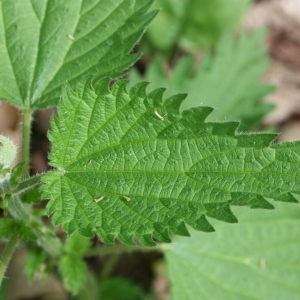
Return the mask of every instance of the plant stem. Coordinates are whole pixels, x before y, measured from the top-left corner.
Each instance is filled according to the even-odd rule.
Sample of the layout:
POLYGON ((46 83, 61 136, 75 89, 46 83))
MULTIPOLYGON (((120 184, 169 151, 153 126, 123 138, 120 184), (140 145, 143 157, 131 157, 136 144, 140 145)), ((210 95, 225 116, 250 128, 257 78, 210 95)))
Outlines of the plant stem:
POLYGON ((1 258, 0 265, 0 287, 3 279, 9 262, 16 247, 19 240, 19 238, 17 235, 13 235, 10 239, 6 246, 6 247, 1 258))
MULTIPOLYGON (((32 114, 32 110, 28 109, 23 110, 22 131, 22 161, 24 162, 23 173, 23 177, 25 178, 29 177, 30 154, 30 142, 31 126, 32 114)), ((4 276, 5 272, 16 247, 19 241, 19 237, 16 235, 12 235, 4 250, 0 263, 0 287, 4 276)))
POLYGON ((23 173, 23 177, 25 178, 29 176, 30 166, 30 142, 31 128, 32 114, 32 110, 28 109, 24 110, 23 111, 22 132, 22 162, 24 162, 23 173))
POLYGON ((62 250, 62 246, 60 240, 56 236, 54 232, 43 223, 41 218, 35 217, 32 213, 32 207, 22 202, 18 196, 14 196, 9 203, 9 211, 12 216, 17 220, 21 220, 28 225, 31 229, 32 233, 36 236, 38 241, 38 245, 44 249, 51 257, 60 257, 62 250))
POLYGON ((142 245, 131 246, 127 246, 122 244, 118 245, 114 245, 112 246, 106 245, 90 249, 85 255, 85 257, 89 257, 102 255, 115 254, 120 254, 126 252, 133 252, 140 251, 144 252, 157 251, 161 251, 161 247, 158 245, 154 247, 149 247, 142 245))

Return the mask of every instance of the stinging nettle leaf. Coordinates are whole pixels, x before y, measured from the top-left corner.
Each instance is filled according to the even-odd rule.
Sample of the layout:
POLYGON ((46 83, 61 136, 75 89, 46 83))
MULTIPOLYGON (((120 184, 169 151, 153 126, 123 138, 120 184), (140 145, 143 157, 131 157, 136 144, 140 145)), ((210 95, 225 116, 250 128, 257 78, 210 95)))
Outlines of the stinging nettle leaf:
POLYGON ((90 240, 83 237, 79 234, 78 233, 74 233, 74 234, 70 236, 64 245, 64 251, 69 254, 71 255, 74 254, 79 256, 83 256, 89 248, 91 246, 91 242, 90 240))
MULTIPOLYGON (((261 29, 253 33, 242 32, 238 37, 232 34, 225 34, 219 40, 213 52, 207 52, 204 56, 199 66, 195 61, 194 56, 188 56, 179 60, 170 72, 169 67, 167 72, 163 67, 166 63, 160 56, 156 56, 147 69, 143 79, 149 81, 151 89, 163 86, 168 87, 166 95, 171 95, 182 92, 187 92, 188 96, 181 109, 185 109, 199 105, 215 107, 213 113, 208 117, 208 121, 241 120, 240 131, 250 130, 255 126, 261 123, 263 116, 271 110, 271 105, 263 102, 263 98, 274 91, 274 87, 261 81, 267 70, 269 64, 267 49, 263 44, 263 40, 267 31, 261 29)), ((134 68, 129 73, 132 84, 141 81, 141 77, 134 68)))
MULTIPOLYGON (((46 253, 40 250, 42 249, 38 248, 32 248, 34 249, 30 249, 30 251, 26 256, 24 262, 24 271, 27 276, 27 280, 31 282, 33 281, 35 276, 38 272, 43 273, 43 264, 45 264, 45 261, 47 257, 46 253)), ((46 276, 46 273, 42 275, 46 276)))
POLYGON ((230 0, 226 1, 220 0, 187 0, 183 1, 179 0, 158 0, 153 3, 153 8, 160 9, 161 11, 145 35, 155 47, 163 51, 171 51, 177 45, 188 51, 195 52, 200 49, 213 47, 221 35, 233 29, 239 22, 249 6, 251 0, 230 0))
POLYGON ((82 288, 85 283, 85 281, 87 277, 88 272, 87 267, 84 261, 80 258, 76 256, 69 255, 65 255, 61 258, 60 263, 60 268, 59 270, 63 280, 64 286, 64 287, 74 295, 77 295, 82 288))
POLYGON ((118 81, 109 89, 109 79, 93 83, 92 77, 85 77, 73 91, 67 84, 63 90, 61 103, 57 106, 59 118, 52 117, 52 131, 48 133, 52 144, 52 151, 49 157, 54 170, 47 173, 42 179, 45 184, 42 188, 44 198, 50 199, 47 208, 49 214, 53 214, 53 224, 62 224, 65 231, 70 234, 77 230, 84 236, 91 236, 96 232, 105 243, 113 243, 116 236, 122 243, 133 244, 132 238, 136 236, 144 245, 155 245, 154 238, 164 242, 170 242, 169 231, 185 236, 189 235, 185 223, 198 230, 213 231, 213 227, 206 221, 205 215, 228 222, 237 222, 230 209, 230 205, 245 205, 255 208, 273 208, 266 199, 271 198, 281 201, 297 202, 292 193, 299 193, 300 180, 299 171, 299 142, 269 145, 277 135, 264 133, 248 134, 235 134, 239 122, 204 122, 213 109, 206 107, 196 107, 179 113, 180 106, 186 95, 176 95, 162 101, 164 89, 157 89, 148 94, 146 92, 147 83, 143 82, 136 85, 127 93, 126 88, 127 81, 118 81))
POLYGON ((12 236, 13 235, 17 235, 27 240, 35 240, 36 238, 27 225, 20 221, 12 219, 13 218, 1 218, 0 221, 0 238, 7 238, 12 236))
POLYGON ((56 105, 62 85, 68 80, 73 86, 83 74, 92 73, 99 77, 115 77, 120 76, 122 71, 126 69, 136 61, 138 54, 128 55, 131 50, 155 15, 155 12, 146 13, 153 0, 132 1, 128 0, 105 1, 97 0, 16 0, 12 1, 2 0, 0 7, 1 12, 0 33, 0 98, 20 108, 33 109, 56 105))
POLYGON ((191 231, 191 238, 176 237, 171 245, 164 245, 171 290, 172 299, 176 300, 197 298, 198 299, 220 299, 229 300, 251 299, 270 300, 287 299, 294 300, 299 299, 300 266, 299 262, 300 256, 299 250, 300 246, 299 232, 300 220, 300 207, 292 204, 282 203, 274 203, 276 212, 262 210, 254 213, 244 208, 237 208, 233 209, 240 219, 239 227, 214 221, 216 233, 211 236, 200 232, 191 231))
POLYGON ((86 265, 82 258, 90 246, 91 242, 87 239, 83 237, 77 232, 73 233, 65 243, 63 248, 65 255, 61 258, 60 265, 60 272, 62 276, 64 284, 66 289, 72 292, 72 294, 77 295, 82 289, 86 281, 88 274, 87 266, 86 265))

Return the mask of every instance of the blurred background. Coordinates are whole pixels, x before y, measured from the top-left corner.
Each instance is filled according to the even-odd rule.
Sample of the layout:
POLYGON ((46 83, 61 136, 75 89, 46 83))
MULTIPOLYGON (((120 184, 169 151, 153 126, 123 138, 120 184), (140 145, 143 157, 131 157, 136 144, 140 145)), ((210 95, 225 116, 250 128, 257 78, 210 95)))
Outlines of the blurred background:
MULTIPOLYGON (((209 121, 241 120, 239 131, 248 131, 255 130, 280 132, 279 141, 300 140, 300 0, 192 0, 188 1, 176 0, 157 0, 152 8, 161 10, 134 51, 144 53, 136 65, 128 71, 126 76, 131 80, 131 85, 142 80, 150 81, 149 90, 159 87, 167 87, 166 97, 179 92, 190 94, 181 109, 199 105, 214 107, 215 111, 209 116, 209 121)), ((161 254, 153 252, 146 254, 139 253, 123 255, 112 260, 108 257, 92 258, 87 259, 88 266, 96 276, 96 282, 109 267, 105 267, 108 261, 112 262, 108 277, 112 278, 102 285, 101 296, 87 295, 92 289, 89 285, 77 299, 132 299, 151 299, 164 300, 171 299, 169 281, 166 275, 166 264, 161 254), (115 289, 113 296, 105 291, 115 289)), ((18 250, 15 255, 10 267, 8 275, 11 279, 5 285, 6 294, 1 299, 17 300, 58 299, 71 299, 63 289, 60 282, 54 275, 41 282, 37 275, 32 284, 28 284, 23 271, 24 258, 28 254, 23 250, 18 250)), ((31 154, 32 174, 48 171, 47 156, 50 149, 46 134, 49 129, 49 118, 55 112, 55 108, 36 112, 33 123, 31 154)), ((1 101, 0 108, 0 132, 14 139, 16 144, 20 144, 20 113, 14 108, 1 101)), ((95 238, 94 245, 102 243, 95 238)))

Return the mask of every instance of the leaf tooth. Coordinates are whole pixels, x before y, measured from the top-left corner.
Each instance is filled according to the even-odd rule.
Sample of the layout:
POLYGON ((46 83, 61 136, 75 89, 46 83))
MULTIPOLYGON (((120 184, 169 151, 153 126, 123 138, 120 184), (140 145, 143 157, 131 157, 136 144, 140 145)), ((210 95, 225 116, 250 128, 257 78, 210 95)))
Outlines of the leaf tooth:
POLYGON ((119 241, 125 244, 133 246, 137 245, 133 242, 133 234, 128 232, 126 229, 124 230, 122 230, 120 234, 119 233, 117 237, 119 241))
POLYGON ((129 94, 131 99, 132 98, 138 97, 145 98, 147 97, 146 92, 146 88, 149 84, 149 82, 144 81, 136 84, 131 88, 129 94))
POLYGON ((117 233, 113 231, 109 231, 109 232, 106 230, 101 226, 97 226, 95 230, 96 235, 97 234, 101 241, 102 241, 107 244, 114 244, 116 239, 117 233))
MULTIPOLYGON (((96 94, 99 95, 106 95, 110 93, 109 87, 110 83, 110 78, 103 78, 105 79, 97 80, 95 84, 92 85, 96 94)), ((92 80, 91 78, 91 82, 92 84, 92 80)), ((116 87, 117 89, 117 86, 116 87)))
POLYGON ((179 114, 179 111, 183 101, 185 100, 188 94, 186 93, 180 93, 182 94, 177 94, 170 97, 165 100, 164 105, 168 111, 169 112, 171 112, 175 114, 179 114))
POLYGON ((231 205, 242 206, 248 206, 251 208, 255 209, 259 208, 264 209, 274 209, 274 206, 270 203, 263 197, 259 195, 248 193, 232 192, 231 195, 232 200, 230 202, 231 205))
POLYGON ((256 199, 254 199, 259 201, 255 201, 253 200, 250 206, 250 208, 255 209, 274 209, 276 208, 263 197, 259 195, 258 195, 256 199))
POLYGON ((75 98, 81 98, 82 93, 86 86, 88 84, 91 89, 92 87, 92 85, 88 83, 91 81, 91 77, 92 76, 88 75, 86 76, 85 76, 81 79, 78 82, 75 88, 73 89, 70 84, 67 83, 63 85, 61 95, 62 101, 63 99, 62 104, 67 107, 68 107, 71 101, 71 100, 75 95, 75 98))
POLYGON ((152 234, 145 234, 143 235, 136 235, 139 241, 146 246, 156 246, 156 244, 153 239, 152 236, 152 234))
MULTIPOLYGON (((83 226, 79 228, 78 231, 82 236, 86 237, 91 238, 95 235, 94 232, 95 231, 92 224, 88 224, 88 226, 83 226)), ((78 224, 76 222, 76 226, 78 229, 78 224)), ((71 222, 70 223, 71 225, 71 222)), ((70 231, 70 228, 69 229, 70 231)))
POLYGON ((276 201, 288 202, 293 203, 298 203, 298 200, 291 194, 293 193, 287 192, 289 193, 285 193, 273 199, 276 201))
POLYGON ((190 234, 184 223, 185 222, 181 222, 178 226, 174 226, 171 228, 170 229, 173 233, 178 235, 183 236, 189 237, 190 235, 190 234))
POLYGON ((52 200, 48 202, 46 207, 47 213, 49 216, 53 214, 52 219, 52 221, 56 224, 55 220, 56 220, 59 215, 57 214, 59 213, 55 213, 57 209, 55 201, 55 198, 50 196, 52 195, 50 194, 43 194, 44 199, 45 198, 48 198, 52 200))
POLYGON ((211 217, 218 220, 224 221, 230 223, 236 223, 238 222, 237 219, 231 211, 228 203, 207 203, 209 204, 204 204, 204 205, 207 210, 207 216, 211 217))
POLYGON ((183 122, 187 124, 186 125, 194 126, 196 125, 197 126, 202 123, 204 123, 205 119, 210 115, 213 110, 213 108, 209 107, 199 107, 201 106, 197 107, 191 108, 190 109, 183 111, 182 115, 183 117, 183 122))
POLYGON ((153 236, 162 242, 166 243, 170 243, 171 241, 170 237, 169 236, 168 229, 162 224, 158 222, 155 222, 153 225, 153 227, 155 231, 153 232, 153 236))
POLYGON ((64 93, 64 98, 67 94, 71 95, 73 95, 80 98, 80 99, 84 98, 83 96, 85 91, 88 89, 90 90, 94 90, 93 77, 94 76, 89 74, 84 76, 78 81, 78 82, 74 90, 71 88, 70 84, 65 84, 64 88, 66 93, 65 95, 64 93))
POLYGON ((109 234, 103 231, 101 231, 101 234, 98 230, 97 232, 99 237, 104 243, 109 244, 114 244, 115 242, 116 234, 109 234))
POLYGON ((148 103, 150 107, 154 107, 158 106, 162 104, 163 95, 166 90, 166 88, 157 88, 149 93, 147 97, 147 105, 148 103))
POLYGON ((194 228, 194 229, 205 232, 214 232, 215 230, 212 225, 208 222, 205 216, 206 215, 201 215, 199 218, 193 221, 189 220, 186 220, 186 223, 194 228))
POLYGON ((235 136, 236 131, 238 127, 240 124, 240 122, 215 122, 213 123, 207 123, 207 125, 212 125, 212 134, 220 136, 222 135, 229 136, 235 136))
MULTIPOLYGON (((121 80, 120 80, 114 83, 111 89, 111 94, 117 97, 119 97, 117 96, 123 93, 126 93, 127 95, 127 89, 126 87, 129 82, 129 80, 125 79, 121 80)), ((103 93, 101 90, 99 94, 97 89, 97 94, 100 95, 104 94, 103 93)), ((109 86, 110 81, 108 78, 108 81, 107 86, 109 86)), ((103 80, 99 81, 102 82, 102 81, 103 80)))
MULTIPOLYGON (((70 222, 62 224, 62 230, 68 233, 68 235, 70 235, 76 231, 77 231, 79 227, 78 228, 78 224, 75 220, 71 220, 70 222)), ((82 231, 78 231, 81 235, 85 236, 87 236, 83 234, 84 232, 84 230, 82 234, 82 231)))
POLYGON ((277 138, 278 134, 272 133, 252 133, 250 134, 239 134, 237 135, 238 147, 269 147, 272 142, 277 138))

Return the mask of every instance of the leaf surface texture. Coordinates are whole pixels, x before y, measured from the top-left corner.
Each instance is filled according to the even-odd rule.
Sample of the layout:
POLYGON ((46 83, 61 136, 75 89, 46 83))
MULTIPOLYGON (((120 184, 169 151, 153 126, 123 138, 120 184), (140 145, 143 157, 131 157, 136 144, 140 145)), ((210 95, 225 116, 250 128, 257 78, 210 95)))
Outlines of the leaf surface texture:
POLYGON ((155 13, 146 13, 152 2, 151 0, 134 1, 128 0, 103 1, 97 0, 16 0, 12 1, 2 0, 0 6, 0 98, 22 108, 44 108, 55 105, 58 100, 62 85, 68 80, 73 86, 83 74, 92 73, 99 77, 107 76, 114 77, 121 75, 122 71, 132 65, 138 56, 128 54, 141 35, 144 29, 154 17, 155 13))
MULTIPOLYGON (((267 52, 267 48, 262 45, 265 34, 265 30, 260 30, 252 34, 244 32, 237 37, 230 34, 226 34, 220 38, 213 52, 207 52, 199 64, 195 63, 194 56, 187 56, 178 61, 171 72, 167 72, 168 67, 162 57, 156 56, 147 70, 143 79, 149 81, 151 89, 158 88, 162 86, 167 87, 166 95, 170 96, 177 93, 185 92, 189 94, 181 107, 184 109, 200 105, 210 106, 216 109, 213 112, 207 119, 211 121, 216 120, 241 120, 240 130, 243 131, 251 129, 256 125, 260 124, 264 115, 271 110, 271 105, 263 102, 263 98, 274 91, 274 87, 261 81, 267 70, 269 64, 267 52)), ((135 69, 131 69, 130 74, 131 82, 136 83, 140 81, 141 77, 135 69)))
POLYGON ((244 299, 271 300, 298 299, 300 291, 299 285, 300 275, 299 254, 300 242, 299 237, 300 215, 300 209, 298 205, 282 203, 275 203, 276 211, 258 211, 254 213, 241 208, 233 210, 239 217, 239 226, 234 226, 214 221, 216 231, 213 235, 193 231, 190 238, 177 237, 172 244, 166 246, 166 253, 168 272, 171 284, 172 299, 195 299, 195 294, 197 299, 224 299, 237 300, 244 299))
POLYGON ((216 123, 204 122, 213 109, 206 107, 196 107, 179 114, 179 108, 186 95, 176 95, 162 101, 163 89, 157 89, 147 95, 145 82, 139 83, 128 92, 126 90, 126 81, 118 81, 109 89, 109 80, 102 80, 94 85, 92 78, 87 77, 73 90, 67 85, 62 93, 62 101, 58 106, 59 119, 53 116, 52 127, 49 137, 53 145, 49 163, 56 169, 43 176, 43 196, 50 199, 47 208, 49 214, 54 214, 53 219, 54 225, 63 224, 63 229, 68 233, 78 230, 83 235, 91 237, 95 231, 105 243, 113 243, 116 237, 126 244, 134 244, 132 240, 134 235, 145 245, 155 245, 153 238, 170 243, 169 230, 180 235, 188 235, 185 222, 197 230, 212 231, 212 227, 205 219, 205 215, 228 222, 237 222, 230 209, 230 205, 247 205, 253 208, 273 208, 266 198, 272 198, 280 201, 297 202, 292 193, 299 193, 300 178, 299 173, 299 142, 269 145, 277 135, 264 133, 250 134, 235 134, 238 122, 216 123))

